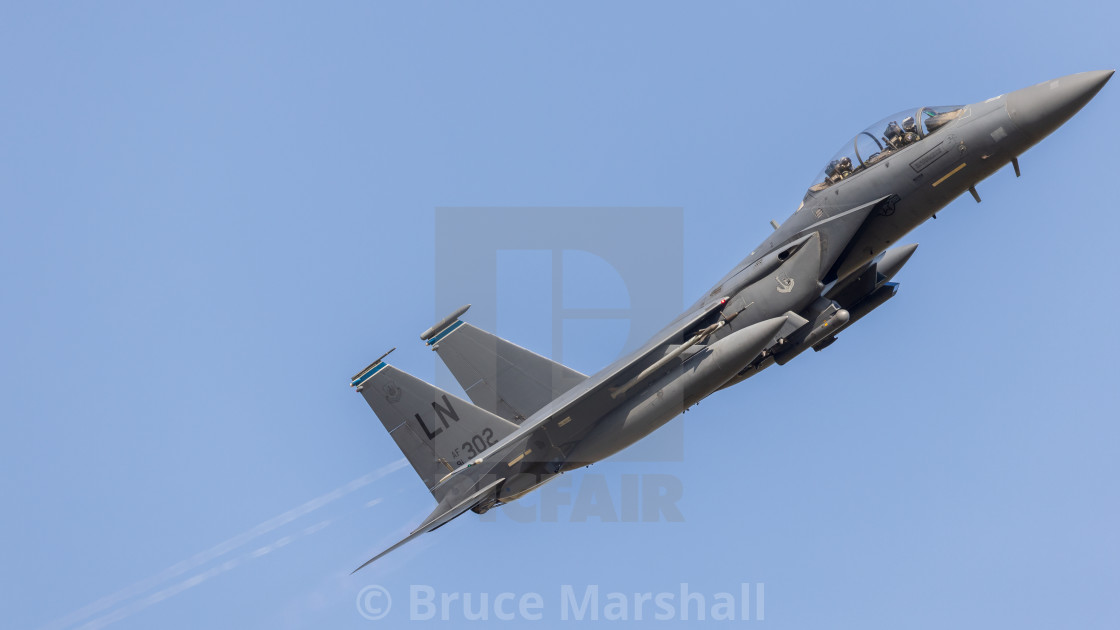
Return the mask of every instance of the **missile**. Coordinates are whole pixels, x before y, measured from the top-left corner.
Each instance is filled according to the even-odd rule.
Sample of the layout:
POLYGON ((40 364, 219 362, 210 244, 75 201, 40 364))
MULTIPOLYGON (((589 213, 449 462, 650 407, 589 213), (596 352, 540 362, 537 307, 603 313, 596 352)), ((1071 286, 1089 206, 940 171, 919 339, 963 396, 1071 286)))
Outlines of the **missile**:
MULTIPOLYGON (((739 313, 735 313, 705 328, 684 343, 676 347, 659 360, 623 385, 610 390, 611 398, 617 398, 623 395, 638 384, 659 371, 694 345, 705 340, 733 319, 739 313)), ((726 303, 726 297, 722 300, 726 303)))
POLYGON ((805 338, 788 349, 774 355, 776 362, 780 365, 784 365, 798 355, 827 337, 833 335, 849 323, 850 317, 849 311, 841 308, 835 311, 822 322, 810 331, 805 338))
POLYGON ((836 335, 893 297, 897 293, 898 283, 889 282, 908 261, 917 249, 918 243, 892 248, 883 253, 880 258, 872 267, 876 274, 875 289, 857 301, 847 309, 849 314, 848 319, 831 328, 828 336, 816 339, 811 345, 816 352, 822 350, 836 340, 836 335))
POLYGON ((784 315, 757 323, 729 334, 688 358, 630 398, 605 416, 586 437, 569 455, 559 470, 573 469, 612 455, 641 439, 713 392, 733 377, 771 344, 787 319, 784 315))
POLYGON ((429 341, 430 346, 430 339, 448 327, 466 312, 471 306, 471 304, 467 304, 456 310, 422 333, 419 338, 423 341, 429 341))
POLYGON ((814 351, 820 351, 833 343, 839 333, 896 295, 898 287, 898 283, 884 282, 881 286, 849 310, 850 316, 847 321, 831 331, 831 337, 818 342, 814 346, 814 351))

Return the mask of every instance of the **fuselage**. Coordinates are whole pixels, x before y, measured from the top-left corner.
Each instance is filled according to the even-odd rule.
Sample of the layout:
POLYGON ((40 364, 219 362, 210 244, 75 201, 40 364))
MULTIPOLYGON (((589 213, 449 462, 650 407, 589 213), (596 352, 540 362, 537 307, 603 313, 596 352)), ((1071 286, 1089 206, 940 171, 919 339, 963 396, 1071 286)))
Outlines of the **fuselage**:
POLYGON ((894 295, 895 285, 889 281, 913 251, 913 247, 890 249, 905 235, 931 217, 982 180, 1013 161, 1018 172, 1017 158, 1079 111, 1112 76, 1111 70, 1071 75, 960 107, 915 108, 860 134, 841 150, 805 195, 800 207, 753 251, 669 327, 670 335, 632 365, 610 366, 615 384, 589 393, 586 401, 562 400, 538 414, 549 415, 562 408, 568 416, 498 444, 471 474, 452 481, 466 489, 477 487, 483 477, 505 479, 490 500, 474 508, 477 512, 524 495, 561 472, 593 463, 630 446, 716 390, 738 383, 775 363, 783 364, 810 347, 821 349, 841 330, 894 295), (562 428, 575 417, 591 428, 576 437, 565 436, 562 428), (679 331, 672 327, 695 315, 697 321, 679 331))

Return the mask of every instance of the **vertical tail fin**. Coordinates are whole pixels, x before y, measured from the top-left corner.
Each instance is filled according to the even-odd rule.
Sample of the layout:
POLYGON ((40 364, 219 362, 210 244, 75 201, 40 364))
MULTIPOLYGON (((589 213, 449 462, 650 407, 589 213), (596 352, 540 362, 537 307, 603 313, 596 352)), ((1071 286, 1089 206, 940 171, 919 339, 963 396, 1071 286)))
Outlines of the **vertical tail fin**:
POLYGON ((547 404, 587 378, 581 373, 458 319, 468 309, 469 305, 459 309, 421 335, 421 339, 426 341, 437 353, 473 402, 480 407, 501 417, 519 423, 547 404))
POLYGON ((360 392, 430 491, 450 472, 473 459, 505 437, 517 430, 517 425, 463 400, 384 362, 384 356, 354 377, 351 384, 360 392))

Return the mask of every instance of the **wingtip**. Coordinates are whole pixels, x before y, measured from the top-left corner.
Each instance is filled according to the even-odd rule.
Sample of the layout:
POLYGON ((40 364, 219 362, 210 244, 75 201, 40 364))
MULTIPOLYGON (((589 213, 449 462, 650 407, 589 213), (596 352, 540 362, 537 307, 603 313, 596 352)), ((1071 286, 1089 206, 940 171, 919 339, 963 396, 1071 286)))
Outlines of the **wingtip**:
POLYGON ((368 560, 364 563, 352 571, 349 575, 353 575, 368 566, 381 557, 387 553, 387 551, 379 554, 368 560))

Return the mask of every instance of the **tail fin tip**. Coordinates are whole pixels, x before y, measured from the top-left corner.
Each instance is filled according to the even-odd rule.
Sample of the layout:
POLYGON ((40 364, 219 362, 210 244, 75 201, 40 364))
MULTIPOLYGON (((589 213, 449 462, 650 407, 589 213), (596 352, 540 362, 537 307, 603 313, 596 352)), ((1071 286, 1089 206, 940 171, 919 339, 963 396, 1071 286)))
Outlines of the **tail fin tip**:
POLYGON ((395 346, 353 376, 351 380, 351 386, 359 389, 362 384, 386 366, 383 360, 397 348, 395 346))
POLYGON ((427 341, 429 345, 435 343, 437 337, 461 317, 471 306, 471 304, 466 304, 453 312, 422 333, 419 338, 423 341, 427 341))

